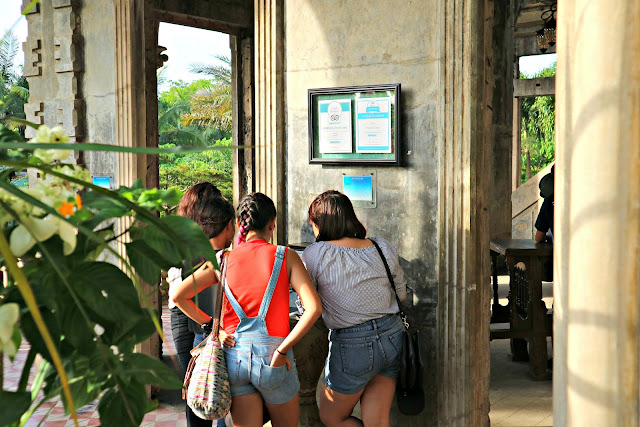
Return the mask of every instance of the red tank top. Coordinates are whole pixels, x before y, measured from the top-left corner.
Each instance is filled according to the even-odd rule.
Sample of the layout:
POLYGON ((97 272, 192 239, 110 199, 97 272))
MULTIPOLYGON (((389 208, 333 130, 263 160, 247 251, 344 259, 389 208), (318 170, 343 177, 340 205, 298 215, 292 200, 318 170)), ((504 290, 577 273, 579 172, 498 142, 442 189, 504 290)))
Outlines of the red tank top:
MULTIPOLYGON (((275 261, 276 246, 269 243, 262 239, 256 239, 241 244, 229 253, 227 260, 226 280, 229 288, 248 317, 256 317, 258 313, 275 261)), ((278 279, 266 318, 267 329, 270 336, 285 337, 290 333, 289 318, 289 281, 286 263, 286 250, 278 279)), ((222 311, 222 327, 229 334, 233 334, 240 320, 225 296, 222 311)))

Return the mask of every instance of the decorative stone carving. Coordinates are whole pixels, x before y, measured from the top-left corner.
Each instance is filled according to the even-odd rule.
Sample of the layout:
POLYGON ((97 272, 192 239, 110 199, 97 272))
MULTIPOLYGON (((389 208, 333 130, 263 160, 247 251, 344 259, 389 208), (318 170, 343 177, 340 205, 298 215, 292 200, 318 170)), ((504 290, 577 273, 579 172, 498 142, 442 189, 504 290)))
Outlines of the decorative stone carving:
POLYGON ((77 6, 78 2, 77 0, 53 0, 52 3, 54 9, 60 8, 67 7, 77 6))
POLYGON ((54 37, 54 46, 55 70, 57 73, 70 72, 77 72, 82 71, 82 62, 80 56, 82 52, 82 37, 79 35, 74 35, 70 37, 64 36, 54 37))
MULTIPOLYGON (((30 14, 35 14, 40 13, 40 4, 36 3, 28 13, 27 11, 28 16, 30 14)), ((23 0, 22 3, 21 11, 23 11, 31 4, 31 0, 23 0)))
POLYGON ((23 75, 26 77, 42 76, 42 56, 41 52, 42 46, 42 40, 29 38, 23 44, 23 49, 25 56, 25 62, 23 70, 23 75))
POLYGON ((39 125, 44 124, 44 102, 36 102, 32 103, 28 103, 24 105, 26 119, 34 123, 39 125))
POLYGON ((61 8, 54 10, 54 22, 55 34, 59 36, 62 35, 71 35, 74 33, 79 22, 79 20, 76 14, 72 8, 61 8))
POLYGON ((54 104, 55 112, 55 125, 62 126, 67 132, 71 140, 74 141, 83 135, 82 122, 78 119, 84 115, 84 101, 76 99, 77 100, 70 100, 58 101, 54 104))
POLYGON ((167 48, 163 46, 157 46, 157 52, 158 54, 156 68, 157 69, 161 68, 164 64, 169 59, 167 54, 162 53, 167 50, 167 48))

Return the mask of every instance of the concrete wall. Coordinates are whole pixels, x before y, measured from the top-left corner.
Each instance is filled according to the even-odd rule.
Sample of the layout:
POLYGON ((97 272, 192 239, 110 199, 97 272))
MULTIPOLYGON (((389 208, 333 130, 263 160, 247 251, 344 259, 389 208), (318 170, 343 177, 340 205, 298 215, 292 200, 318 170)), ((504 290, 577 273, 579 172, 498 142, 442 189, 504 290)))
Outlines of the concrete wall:
MULTIPOLYGON (((115 54, 115 20, 113 3, 109 1, 85 1, 82 10, 83 34, 85 53, 85 73, 82 90, 85 102, 86 126, 86 141, 116 145, 115 131, 116 127, 115 74, 114 60, 115 54)), ((85 154, 85 162, 92 174, 98 175, 116 177, 116 153, 92 152, 85 154)))
MULTIPOLYGON (((356 213, 367 228, 369 235, 386 238, 397 247, 409 284, 417 289, 412 320, 423 331, 429 352, 425 356, 428 376, 426 384, 435 384, 435 364, 437 341, 436 318, 438 263, 438 153, 443 140, 441 127, 443 98, 441 34, 442 22, 438 9, 441 3, 436 0, 426 0, 417 2, 370 0, 365 7, 359 2, 315 0, 288 0, 285 5, 285 43, 287 227, 287 242, 312 241, 313 236, 307 222, 307 208, 316 195, 327 189, 342 190, 342 174, 368 174, 374 170, 377 174, 377 208, 356 208, 356 213), (401 167, 353 167, 308 165, 308 136, 307 89, 315 88, 374 84, 401 83, 401 167)), ((435 415, 437 387, 428 390, 426 416, 420 420, 428 425, 435 415)))

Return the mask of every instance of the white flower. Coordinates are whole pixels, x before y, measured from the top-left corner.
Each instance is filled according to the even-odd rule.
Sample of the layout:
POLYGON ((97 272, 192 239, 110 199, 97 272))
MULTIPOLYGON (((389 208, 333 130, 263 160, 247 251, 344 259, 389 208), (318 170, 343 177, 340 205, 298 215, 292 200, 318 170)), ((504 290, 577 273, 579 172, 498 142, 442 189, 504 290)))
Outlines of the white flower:
POLYGON ((76 247, 77 237, 77 229, 73 226, 67 222, 57 217, 53 217, 52 220, 57 223, 57 232, 60 237, 63 241, 63 251, 64 255, 68 255, 72 253, 76 247))
POLYGON ((10 247, 12 252, 18 257, 23 255, 36 244, 37 241, 46 241, 55 234, 59 234, 64 243, 63 249, 66 256, 72 253, 75 248, 77 240, 77 229, 65 221, 57 217, 50 215, 44 218, 39 218, 27 216, 21 218, 22 224, 18 225, 12 232, 10 238, 10 247))
POLYGON ((119 353, 119 348, 117 346, 113 345, 109 348, 112 350, 113 354, 117 356, 119 353))
POLYGON ((42 125, 40 126, 39 126, 35 137, 31 140, 32 142, 41 143, 49 143, 50 141, 50 137, 51 129, 46 125, 42 125))
MULTIPOLYGON (((30 141, 34 143, 68 143, 69 139, 63 127, 57 126, 52 129, 45 125, 41 125, 38 129, 35 137, 30 141)), ((71 150, 65 149, 36 149, 33 154, 47 164, 57 160, 59 161, 67 159, 71 154, 71 150)))
POLYGON ((57 127, 52 128, 50 132, 50 137, 49 141, 52 143, 68 143, 69 139, 69 138, 65 131, 63 127, 59 126, 55 126, 57 127))
POLYGON ((13 357, 17 351, 15 344, 12 339, 14 327, 19 317, 19 306, 15 303, 7 303, 0 306, 0 352, 10 357, 13 357))
POLYGON ((101 336, 105 331, 104 326, 103 328, 100 324, 96 324, 94 327, 94 331, 96 335, 101 336))
POLYGON ((34 217, 21 217, 22 224, 18 225, 12 232, 10 238, 10 247, 15 256, 19 257, 23 255, 35 245, 36 241, 44 241, 48 239, 56 233, 57 227, 53 225, 49 219, 42 219, 34 217))

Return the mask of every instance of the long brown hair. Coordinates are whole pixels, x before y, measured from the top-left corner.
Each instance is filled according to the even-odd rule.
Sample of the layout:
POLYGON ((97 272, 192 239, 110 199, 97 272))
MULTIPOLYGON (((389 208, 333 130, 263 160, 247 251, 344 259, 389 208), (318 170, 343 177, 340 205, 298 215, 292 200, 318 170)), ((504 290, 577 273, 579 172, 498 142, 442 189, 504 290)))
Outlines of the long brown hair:
POLYGON ((189 218, 198 224, 206 235, 212 238, 220 234, 228 224, 235 216, 233 207, 222 195, 218 188, 213 184, 209 182, 201 182, 194 185, 185 192, 179 204, 177 214, 189 218))
POLYGON ((337 240, 344 237, 349 237, 363 239, 366 237, 366 229, 358 219, 356 215, 352 204, 347 196, 335 190, 328 190, 317 196, 311 204, 309 208, 308 220, 313 223, 318 227, 319 231, 316 241, 326 241, 337 240))

